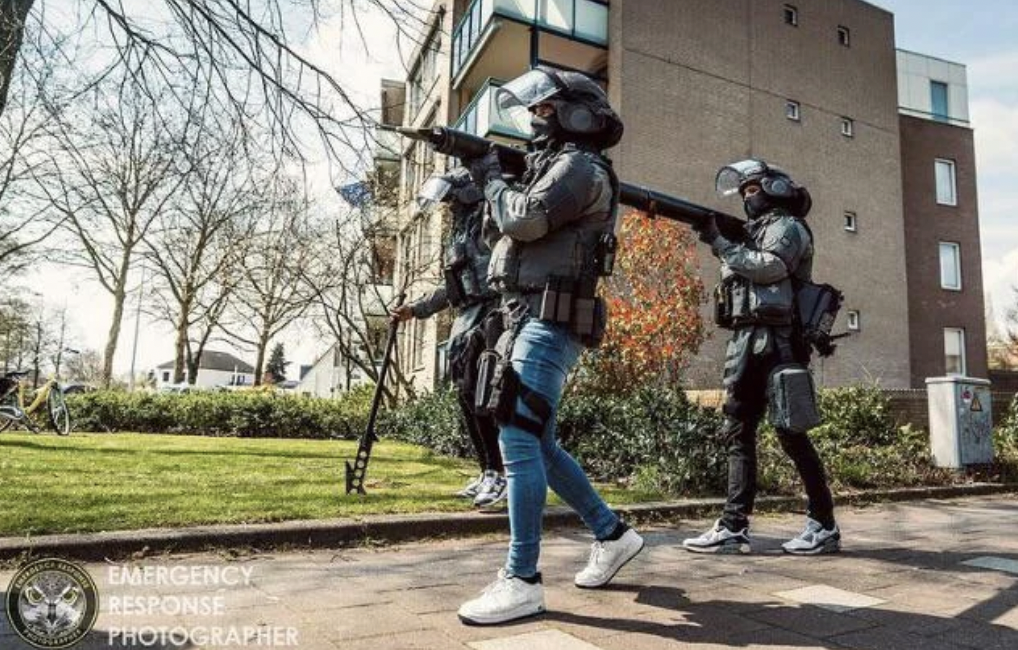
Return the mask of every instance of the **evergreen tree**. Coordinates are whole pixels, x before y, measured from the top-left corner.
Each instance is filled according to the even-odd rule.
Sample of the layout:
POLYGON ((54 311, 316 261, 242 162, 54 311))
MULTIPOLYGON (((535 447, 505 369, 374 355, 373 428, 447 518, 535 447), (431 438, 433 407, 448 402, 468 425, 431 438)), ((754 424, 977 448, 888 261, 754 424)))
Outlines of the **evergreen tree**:
POLYGON ((271 378, 272 383, 277 384, 286 380, 286 366, 290 364, 285 359, 284 347, 282 343, 276 343, 271 352, 269 360, 266 367, 265 373, 267 379, 271 378))

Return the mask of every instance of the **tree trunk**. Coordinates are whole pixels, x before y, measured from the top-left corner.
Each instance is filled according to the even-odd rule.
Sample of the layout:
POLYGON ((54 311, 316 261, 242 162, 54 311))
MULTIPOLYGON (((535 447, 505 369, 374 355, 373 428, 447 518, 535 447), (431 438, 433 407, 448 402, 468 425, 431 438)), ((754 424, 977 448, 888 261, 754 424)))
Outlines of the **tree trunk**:
POLYGON ((23 38, 26 18, 35 0, 0 0, 0 116, 5 110, 11 81, 23 38))
POLYGON ((259 387, 262 383, 262 378, 267 346, 269 341, 269 337, 267 332, 260 334, 257 351, 257 357, 254 376, 254 385, 259 387))
POLYGON ((126 297, 126 288, 128 272, 130 267, 131 249, 127 248, 123 252, 119 271, 113 291, 114 303, 113 316, 104 352, 102 377, 101 382, 103 387, 108 389, 111 385, 113 373, 113 360, 118 343, 126 297))
POLYGON ((122 322, 123 310, 126 294, 122 282, 118 282, 114 294, 114 305, 113 316, 104 350, 103 367, 101 381, 103 387, 108 389, 111 384, 113 373, 113 360, 117 346, 122 322))
MULTIPOLYGON (((184 381, 185 368, 185 364, 187 360, 186 347, 188 333, 186 312, 181 316, 176 326, 175 351, 173 378, 173 383, 178 384, 184 381)), ((195 385, 197 372, 188 367, 187 380, 190 385, 195 385)))

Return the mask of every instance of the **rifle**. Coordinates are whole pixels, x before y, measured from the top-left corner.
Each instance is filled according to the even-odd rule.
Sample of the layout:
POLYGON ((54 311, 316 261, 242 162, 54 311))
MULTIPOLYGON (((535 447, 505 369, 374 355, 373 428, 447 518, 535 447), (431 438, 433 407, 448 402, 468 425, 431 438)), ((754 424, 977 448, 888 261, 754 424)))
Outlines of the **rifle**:
MULTIPOLYGON (((375 425, 378 411, 383 393, 384 381, 386 377, 395 343, 399 322, 394 320, 390 322, 385 343, 385 351, 376 386, 366 428, 360 439, 355 463, 352 467, 349 461, 345 462, 346 493, 350 494, 353 490, 360 494, 365 494, 363 484, 366 471, 373 445, 378 439, 375 430, 375 425)), ((401 292, 396 303, 397 307, 403 304, 406 294, 401 292)))
MULTIPOLYGON (((641 186, 620 181, 620 203, 644 212, 650 218, 661 217, 694 226, 710 215, 714 215, 719 230, 726 238, 738 242, 745 238, 745 221, 737 217, 702 206, 686 199, 641 186)), ((503 169, 507 174, 517 177, 521 176, 526 167, 525 156, 527 151, 505 144, 496 142, 468 133, 445 127, 410 128, 388 125, 378 125, 381 129, 398 133, 413 140, 428 142, 437 152, 467 161, 486 155, 489 150, 495 150, 503 169)))

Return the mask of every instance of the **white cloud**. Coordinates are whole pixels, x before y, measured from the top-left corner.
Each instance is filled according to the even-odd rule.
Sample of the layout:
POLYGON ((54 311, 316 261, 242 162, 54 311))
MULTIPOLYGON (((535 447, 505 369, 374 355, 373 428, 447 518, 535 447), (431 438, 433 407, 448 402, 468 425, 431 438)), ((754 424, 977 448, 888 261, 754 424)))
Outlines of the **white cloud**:
POLYGON ((1013 73, 1018 67, 1018 49, 996 53, 988 57, 973 60, 967 65, 969 86, 980 94, 986 91, 1009 89, 1018 89, 1018 77, 1013 73))
POLYGON ((1003 169, 1012 174, 1018 160, 1018 105, 1005 103, 997 99, 986 98, 972 101, 970 108, 975 136, 976 154, 980 174, 995 174, 1003 169))

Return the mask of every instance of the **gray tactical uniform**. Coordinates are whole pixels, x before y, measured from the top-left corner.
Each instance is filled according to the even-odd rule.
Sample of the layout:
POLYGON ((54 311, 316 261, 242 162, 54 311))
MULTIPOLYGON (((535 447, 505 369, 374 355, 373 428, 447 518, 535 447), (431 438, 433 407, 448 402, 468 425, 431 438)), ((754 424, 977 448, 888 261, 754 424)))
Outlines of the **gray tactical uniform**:
POLYGON ((724 385, 728 386, 740 379, 750 355, 760 356, 773 351, 779 336, 786 343, 791 335, 794 291, 793 280, 810 281, 812 277, 813 244, 809 232, 799 220, 778 209, 746 224, 748 239, 746 244, 733 243, 721 237, 714 242, 713 250, 722 263, 721 272, 723 281, 730 281, 733 275, 745 279, 734 288, 733 317, 744 325, 737 325, 726 356, 724 385))
POLYGON ((528 303, 538 299, 549 278, 555 276, 577 279, 594 276, 593 255, 600 234, 614 230, 613 179, 597 154, 568 144, 561 148, 549 148, 536 153, 529 166, 533 171, 524 177, 521 190, 517 191, 500 179, 489 182, 484 192, 491 206, 490 217, 497 229, 488 275, 490 286, 503 295, 503 300, 526 294, 528 303))
MULTIPOLYGON (((463 336, 473 328, 479 325, 484 316, 494 304, 497 296, 489 287, 487 276, 491 255, 491 251, 481 235, 481 214, 484 204, 480 203, 475 207, 473 212, 460 218, 455 216, 445 262, 450 263, 452 251, 457 244, 463 247, 468 266, 461 273, 470 273, 475 278, 479 294, 468 304, 460 308, 453 323, 450 335, 450 356, 462 342, 463 336)), ((410 305, 414 318, 423 319, 432 316, 450 307, 449 292, 444 285, 410 305)))

